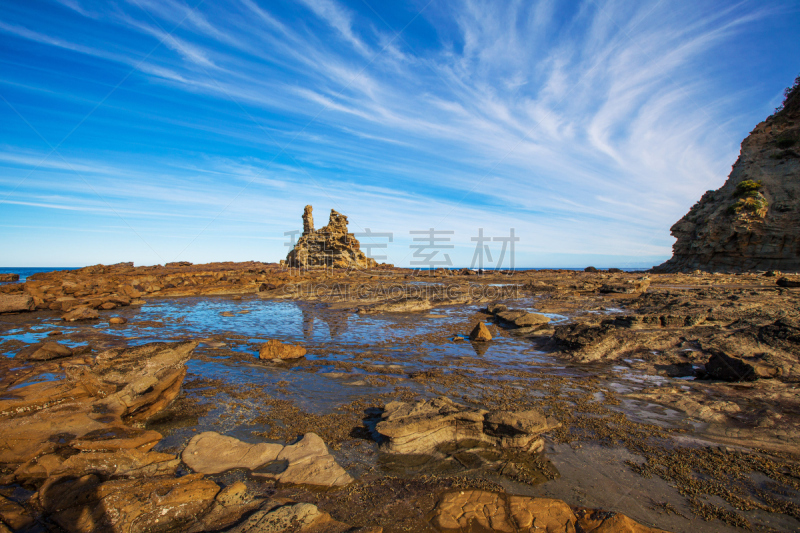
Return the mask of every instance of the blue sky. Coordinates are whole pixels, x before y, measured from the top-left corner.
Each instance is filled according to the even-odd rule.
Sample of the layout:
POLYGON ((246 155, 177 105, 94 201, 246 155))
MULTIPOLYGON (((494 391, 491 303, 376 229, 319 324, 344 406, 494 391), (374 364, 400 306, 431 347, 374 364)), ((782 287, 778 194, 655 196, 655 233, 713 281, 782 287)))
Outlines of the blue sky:
MULTIPOLYGON (((287 254, 285 231, 300 229, 303 206, 313 204, 317 228, 326 223, 330 208, 349 215, 351 231, 393 232, 394 238, 383 251, 394 264, 407 266, 414 259, 410 232, 429 229, 452 231, 449 253, 453 265, 470 265, 480 227, 489 238, 516 234, 515 266, 651 266, 671 256, 670 228, 706 190, 721 187, 737 156, 741 140, 780 103, 783 90, 800 72, 800 3, 759 1, 478 1, 182 0, 5 0, 0 11, 0 266, 75 266, 126 261, 149 265, 171 261, 278 260, 287 254)), ((501 243, 488 243, 496 262, 501 243)))

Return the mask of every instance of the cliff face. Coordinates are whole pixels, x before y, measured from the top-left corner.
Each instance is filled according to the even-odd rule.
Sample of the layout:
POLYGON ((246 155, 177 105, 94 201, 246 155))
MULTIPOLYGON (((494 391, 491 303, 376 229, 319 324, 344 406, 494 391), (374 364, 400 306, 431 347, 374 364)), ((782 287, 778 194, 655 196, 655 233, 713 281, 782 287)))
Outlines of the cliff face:
POLYGON ((331 209, 328 225, 318 230, 314 229, 312 206, 305 206, 303 217, 304 230, 295 247, 287 256, 286 264, 291 267, 303 267, 366 268, 376 267, 377 263, 374 259, 368 258, 360 248, 360 244, 353 234, 348 232, 348 222, 347 217, 331 209))
POLYGON ((671 234, 678 239, 673 248, 673 258, 652 270, 656 272, 681 272, 698 270, 721 272, 739 272, 759 270, 800 271, 800 86, 796 83, 793 89, 789 91, 782 110, 758 125, 742 143, 740 154, 725 184, 719 190, 706 192, 684 217, 671 228, 671 234))

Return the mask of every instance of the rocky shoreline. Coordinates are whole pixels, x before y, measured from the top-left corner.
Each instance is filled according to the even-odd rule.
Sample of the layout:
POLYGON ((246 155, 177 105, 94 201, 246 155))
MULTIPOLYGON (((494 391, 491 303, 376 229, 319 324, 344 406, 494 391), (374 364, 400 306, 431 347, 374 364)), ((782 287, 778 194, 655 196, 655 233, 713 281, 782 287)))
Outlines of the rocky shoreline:
POLYGON ((0 286, 0 346, 5 356, 0 405, 2 489, 1 526, 12 531, 528 531, 549 523, 547 531, 733 531, 773 521, 792 528, 800 517, 796 498, 800 428, 797 399, 800 289, 777 283, 778 276, 554 271, 495 272, 478 277, 470 271, 416 272, 399 268, 298 270, 262 263, 135 267, 124 264, 48 273, 0 286), (591 453, 621 464, 617 474, 587 463, 590 472, 660 487, 651 501, 621 504, 585 490, 569 473, 591 453), (211 302, 219 308, 199 326, 191 321, 211 302), (771 489, 746 481, 755 474, 768 477, 771 489), (268 338, 258 331, 286 319, 268 338), (735 465, 735 472, 713 468, 716 463, 735 465))

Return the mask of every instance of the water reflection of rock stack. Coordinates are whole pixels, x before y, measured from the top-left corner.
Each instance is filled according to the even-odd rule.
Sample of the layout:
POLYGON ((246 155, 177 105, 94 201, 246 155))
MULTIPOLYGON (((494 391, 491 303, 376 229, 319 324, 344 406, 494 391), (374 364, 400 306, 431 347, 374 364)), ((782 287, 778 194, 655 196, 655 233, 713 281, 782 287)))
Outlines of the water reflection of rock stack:
POLYGON ((348 327, 346 315, 338 313, 325 312, 325 311, 312 308, 304 308, 301 309, 303 317, 303 332, 304 338, 308 341, 313 340, 314 334, 314 322, 316 318, 321 319, 328 327, 330 338, 334 339, 342 335, 346 332, 348 327))
POLYGON ((375 267, 377 263, 374 259, 368 258, 360 248, 360 244, 353 234, 348 232, 348 221, 347 217, 331 209, 328 225, 318 230, 314 229, 312 206, 308 205, 304 208, 303 221, 303 234, 299 239, 294 249, 287 254, 286 262, 289 267, 300 267, 365 268, 375 267))
POLYGON ((301 309, 303 320, 303 324, 302 326, 304 339, 308 342, 313 341, 314 323, 314 319, 315 317, 313 311, 302 306, 301 309))

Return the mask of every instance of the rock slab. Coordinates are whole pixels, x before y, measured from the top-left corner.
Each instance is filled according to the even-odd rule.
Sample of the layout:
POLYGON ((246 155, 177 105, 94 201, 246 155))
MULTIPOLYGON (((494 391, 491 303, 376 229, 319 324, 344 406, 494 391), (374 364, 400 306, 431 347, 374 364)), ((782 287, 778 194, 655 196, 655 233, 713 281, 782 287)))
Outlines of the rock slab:
POLYGON ((36 307, 32 296, 28 294, 0 294, 0 313, 23 312, 30 311, 34 311, 36 307))
POLYGON ((297 443, 285 446, 271 443, 248 444, 237 439, 214 432, 204 432, 192 438, 182 454, 183 461, 196 472, 207 474, 218 473, 237 468, 255 470, 274 462, 285 463, 285 468, 280 472, 255 471, 254 476, 267 477, 286 484, 325 486, 329 487, 346 485, 353 481, 352 477, 339 466, 320 437, 313 433, 307 433, 297 443))
POLYGON ((582 508, 572 508, 564 502, 556 499, 515 496, 479 490, 466 490, 464 491, 447 493, 441 498, 432 514, 431 524, 439 530, 451 532, 488 531, 509 533, 541 531, 548 533, 572 533, 581 532, 604 533, 667 533, 662 530, 651 528, 638 523, 623 514, 582 508))
POLYGON ((259 354, 260 359, 270 360, 279 359, 283 360, 288 359, 294 359, 302 357, 306 354, 306 350, 303 346, 287 344, 282 343, 276 339, 272 339, 260 347, 259 354))
POLYGON ((560 426, 558 422, 534 410, 513 412, 509 411, 497 411, 469 408, 444 397, 414 403, 391 402, 385 406, 381 421, 376 426, 377 431, 389 439, 381 445, 387 453, 437 455, 437 448, 447 444, 457 444, 461 441, 477 441, 504 448, 510 448, 530 452, 540 452, 544 445, 541 434, 560 426))

